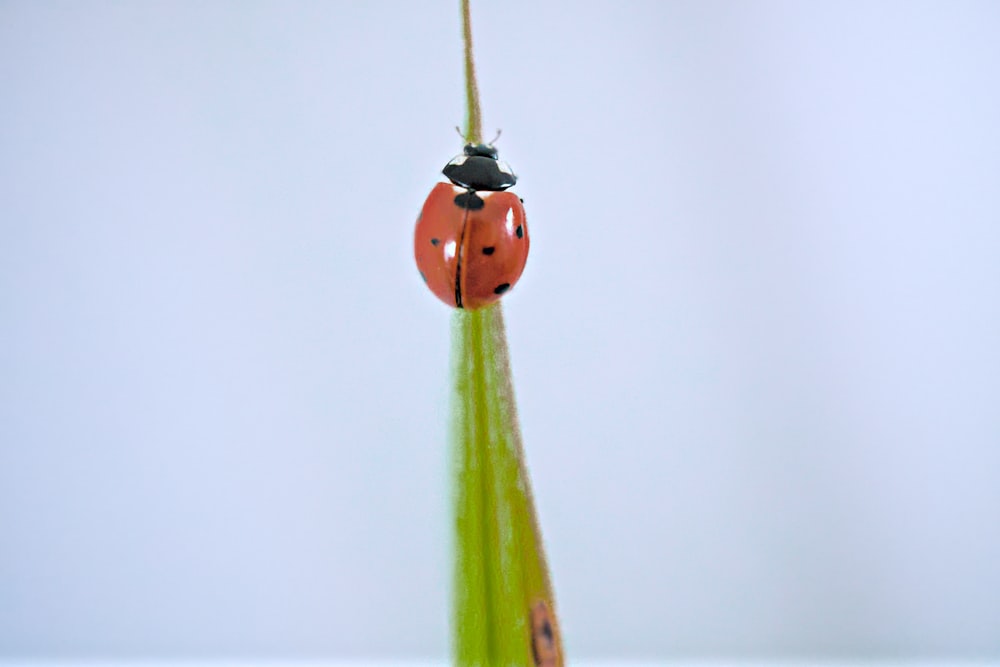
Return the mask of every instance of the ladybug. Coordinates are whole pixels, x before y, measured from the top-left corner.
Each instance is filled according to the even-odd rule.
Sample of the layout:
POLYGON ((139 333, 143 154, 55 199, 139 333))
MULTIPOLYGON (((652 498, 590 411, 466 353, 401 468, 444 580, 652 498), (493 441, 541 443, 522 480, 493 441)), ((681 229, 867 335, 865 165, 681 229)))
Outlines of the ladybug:
POLYGON ((451 183, 439 183, 432 189, 415 224, 414 253, 420 275, 431 291, 446 304, 455 308, 477 309, 497 301, 512 288, 522 274, 529 252, 529 238, 523 202, 515 194, 505 191, 516 183, 516 177, 508 165, 499 160, 496 148, 491 144, 468 143, 460 155, 451 160, 442 171, 451 183))

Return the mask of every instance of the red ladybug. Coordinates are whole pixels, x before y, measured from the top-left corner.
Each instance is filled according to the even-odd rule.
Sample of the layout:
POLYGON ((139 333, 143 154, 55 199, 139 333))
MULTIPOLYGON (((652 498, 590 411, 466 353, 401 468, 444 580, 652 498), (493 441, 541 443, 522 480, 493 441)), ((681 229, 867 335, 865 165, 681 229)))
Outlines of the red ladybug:
POLYGON ((437 183, 426 200, 416 223, 414 246, 417 266, 424 281, 437 297, 453 308, 477 309, 499 300, 517 282, 523 271, 529 251, 529 239, 525 213, 521 200, 514 193, 504 191, 516 183, 516 177, 507 165, 497 159, 497 150, 491 145, 470 143, 465 146, 463 152, 444 167, 443 173, 452 183, 437 183))

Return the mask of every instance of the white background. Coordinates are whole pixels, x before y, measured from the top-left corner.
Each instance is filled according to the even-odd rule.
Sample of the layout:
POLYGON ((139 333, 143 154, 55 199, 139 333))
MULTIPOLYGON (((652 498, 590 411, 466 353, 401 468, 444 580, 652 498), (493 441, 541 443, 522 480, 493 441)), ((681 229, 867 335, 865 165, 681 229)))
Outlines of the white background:
MULTIPOLYGON (((1000 5, 994 2, 510 2, 475 2, 474 21, 486 132, 501 126, 500 154, 518 171, 534 239, 527 271, 505 303, 523 429, 570 657, 1000 657, 1000 5)), ((0 3, 0 657, 444 658, 448 647, 449 534, 446 445, 450 313, 422 286, 411 258, 413 219, 446 161, 461 149, 452 127, 464 118, 457 2, 23 2, 0 3)))

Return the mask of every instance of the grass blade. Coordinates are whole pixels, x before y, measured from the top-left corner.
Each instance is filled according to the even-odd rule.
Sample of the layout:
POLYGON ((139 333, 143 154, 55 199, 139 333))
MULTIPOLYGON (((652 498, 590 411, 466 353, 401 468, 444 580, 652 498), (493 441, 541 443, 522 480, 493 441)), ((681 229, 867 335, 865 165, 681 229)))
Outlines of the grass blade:
POLYGON ((541 665, 545 667, 562 666, 562 652, 551 587, 525 465, 513 391, 502 310, 499 304, 473 311, 456 310, 453 322, 453 362, 454 385, 452 438, 456 463, 456 558, 454 614, 456 664, 462 665, 541 665))
MULTIPOLYGON (((502 308, 498 303, 478 310, 456 310, 453 316, 452 372, 454 377, 452 403, 452 445, 455 464, 455 504, 454 655, 456 664, 464 666, 510 666, 563 667, 563 652, 552 592, 525 464, 514 396, 502 308)), ((481 143, 481 113, 473 54, 469 0, 461 0, 466 82, 466 142, 481 143)))

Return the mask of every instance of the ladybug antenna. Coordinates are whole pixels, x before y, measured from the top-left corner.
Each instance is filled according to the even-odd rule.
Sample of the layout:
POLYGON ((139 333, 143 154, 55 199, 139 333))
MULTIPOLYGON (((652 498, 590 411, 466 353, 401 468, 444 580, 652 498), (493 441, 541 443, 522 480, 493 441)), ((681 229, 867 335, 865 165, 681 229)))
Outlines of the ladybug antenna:
MULTIPOLYGON (((492 147, 501 136, 502 130, 498 129, 496 135, 492 141, 487 144, 487 145, 492 147)), ((465 141, 465 137, 460 127, 459 126, 455 126, 456 133, 465 141)))

